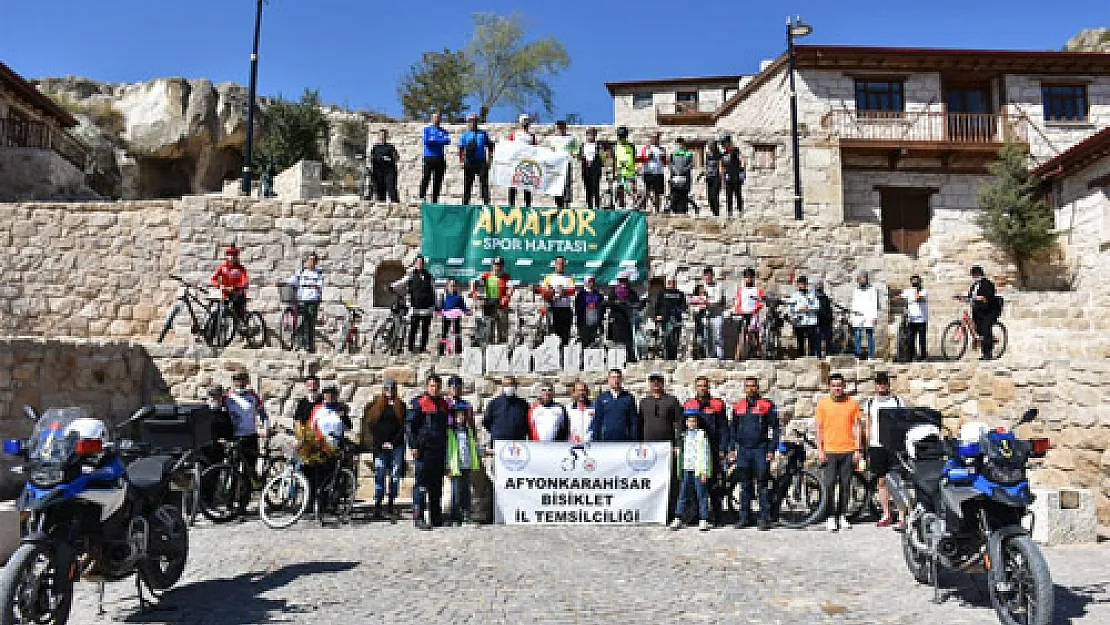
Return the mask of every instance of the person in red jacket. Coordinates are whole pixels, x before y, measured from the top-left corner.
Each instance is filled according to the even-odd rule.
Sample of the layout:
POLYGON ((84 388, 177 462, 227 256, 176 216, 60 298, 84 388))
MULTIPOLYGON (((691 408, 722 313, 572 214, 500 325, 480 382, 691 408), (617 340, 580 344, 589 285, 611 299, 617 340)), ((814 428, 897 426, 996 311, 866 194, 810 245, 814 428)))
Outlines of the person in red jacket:
POLYGON ((503 271, 504 261, 500 256, 493 259, 491 271, 482 273, 472 284, 471 297, 480 301, 479 308, 484 316, 492 320, 491 340, 495 343, 506 343, 508 339, 509 315, 509 305, 514 292, 511 276, 503 271))
POLYGON ((225 261, 218 266, 216 270, 210 278, 210 283, 220 288, 224 296, 228 299, 239 316, 245 316, 246 300, 246 291, 249 285, 249 280, 246 268, 239 261, 240 249, 234 246, 228 246, 225 250, 225 261))

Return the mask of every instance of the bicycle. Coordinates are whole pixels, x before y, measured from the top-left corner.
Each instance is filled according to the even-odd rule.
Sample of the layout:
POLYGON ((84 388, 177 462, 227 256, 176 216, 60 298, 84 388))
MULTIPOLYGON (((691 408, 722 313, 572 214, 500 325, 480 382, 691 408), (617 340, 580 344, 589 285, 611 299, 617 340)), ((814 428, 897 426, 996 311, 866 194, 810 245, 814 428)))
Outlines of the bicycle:
POLYGON ((758 354, 763 355, 763 342, 761 338, 761 325, 759 321, 760 313, 750 313, 746 315, 740 313, 737 318, 741 326, 734 357, 737 360, 749 360, 758 354))
MULTIPOLYGON (((287 461, 282 472, 269 479, 263 487, 260 502, 260 515, 267 526, 276 529, 287 528, 301 519, 308 510, 310 483, 304 472, 303 462, 297 455, 295 442, 286 448, 287 461)), ((317 521, 322 522, 324 513, 333 513, 338 521, 345 524, 350 522, 357 489, 357 456, 362 448, 344 438, 339 438, 335 443, 336 452, 334 459, 327 462, 332 468, 327 479, 317 485, 313 513, 317 521)))
MULTIPOLYGON (((768 492, 768 503, 770 507, 770 520, 790 529, 801 529, 816 522, 823 516, 827 495, 820 479, 813 471, 805 468, 807 446, 816 450, 816 444, 806 433, 800 433, 801 442, 781 441, 777 449, 781 459, 777 468, 769 477, 768 492)), ((734 464, 725 478, 730 511, 737 512, 741 509, 742 481, 734 464)))
POLYGON ((454 309, 445 311, 435 313, 448 323, 448 332, 441 331, 440 346, 440 354, 449 356, 457 354, 456 345, 461 343, 460 337, 461 327, 461 319, 465 314, 462 309, 454 309))
POLYGON ((895 346, 895 362, 910 362, 913 358, 913 335, 910 330, 908 315, 903 313, 900 318, 896 333, 895 346))
POLYGON ((854 329, 850 322, 851 311, 843 306, 833 303, 836 317, 834 321, 832 336, 829 346, 829 354, 855 354, 854 337, 854 329))
POLYGON ((680 343, 682 326, 682 321, 671 318, 665 319, 656 318, 653 328, 649 334, 649 346, 647 351, 652 357, 663 360, 667 359, 669 350, 674 352, 677 360, 680 343))
POLYGON ((760 324, 759 342, 764 358, 771 360, 781 359, 784 355, 782 339, 782 333, 786 323, 787 315, 781 310, 788 305, 780 299, 768 298, 765 302, 763 320, 760 324))
POLYGON ((476 302, 476 306, 482 313, 476 317, 470 345, 482 349, 493 343, 494 324, 496 323, 496 316, 498 312, 498 302, 481 296, 473 296, 476 302))
POLYGON ((219 298, 207 297, 207 303, 197 295, 198 291, 207 293, 207 287, 190 283, 178 276, 171 274, 170 278, 180 283, 178 295, 165 320, 157 340, 161 344, 173 326, 177 315, 183 310, 187 311, 190 317, 190 333, 201 337, 207 345, 211 346, 215 345, 216 338, 213 332, 214 326, 210 325, 215 301, 219 298))
POLYGON ((356 354, 361 350, 363 340, 358 324, 364 315, 363 309, 350 302, 344 302, 344 315, 341 328, 336 345, 336 352, 343 353, 356 354))
MULTIPOLYGON (((225 456, 224 460, 207 467, 200 475, 200 490, 199 505, 201 513, 210 520, 217 523, 227 522, 245 514, 245 510, 255 486, 247 477, 252 474, 248 471, 247 459, 242 450, 240 440, 221 440, 225 456)), ((273 471, 277 465, 270 460, 268 439, 267 444, 260 452, 265 465, 263 471, 273 471)))
POLYGON ((622 209, 645 210, 649 196, 643 189, 642 181, 638 185, 639 175, 630 177, 614 173, 608 171, 607 180, 608 189, 606 193, 610 202, 608 207, 622 209))
POLYGON ((224 292, 215 304, 215 308, 209 318, 209 323, 212 327, 210 331, 215 336, 216 346, 227 347, 237 335, 241 336, 249 348, 255 349, 263 347, 266 341, 266 326, 261 313, 254 311, 237 311, 235 306, 231 304, 228 293, 224 292))
POLYGON ((298 521, 306 511, 309 500, 309 483, 302 470, 301 461, 297 454, 297 445, 295 440, 289 440, 283 449, 285 460, 282 470, 265 482, 260 497, 260 516, 265 524, 272 529, 280 529, 288 527, 298 521))
MULTIPOLYGON (((971 316, 966 308, 959 318, 950 322, 943 331, 941 339, 941 350, 943 357, 947 360, 958 360, 964 356, 970 342, 973 348, 978 348, 981 340, 971 316)), ((994 342, 991 355, 992 360, 1001 358, 1005 352, 1008 340, 1008 332, 1006 326, 996 319, 991 328, 991 332, 994 342)), ((968 298, 961 296, 953 296, 958 301, 967 302, 968 298)))
POLYGON ((297 292, 297 284, 286 282, 278 285, 280 300, 283 306, 283 310, 278 327, 279 342, 284 350, 293 351, 299 347, 308 350, 306 332, 299 309, 299 302, 297 292))
POLYGON ((405 303, 405 297, 390 289, 396 297, 390 308, 390 314, 379 325, 373 334, 370 345, 370 352, 394 355, 399 355, 403 353, 405 348, 405 341, 408 329, 406 318, 408 308, 405 303))

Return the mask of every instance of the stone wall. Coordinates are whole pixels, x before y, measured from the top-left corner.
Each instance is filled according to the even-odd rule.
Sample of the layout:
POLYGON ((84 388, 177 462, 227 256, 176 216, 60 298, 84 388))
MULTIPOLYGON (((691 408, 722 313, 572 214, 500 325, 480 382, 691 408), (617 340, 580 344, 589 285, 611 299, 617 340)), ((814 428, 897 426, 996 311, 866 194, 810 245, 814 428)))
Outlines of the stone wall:
POLYGON ((1092 135, 1094 131, 1110 126, 1110 76, 1095 76, 1064 84, 1085 84, 1087 88, 1088 118, 1085 122, 1054 122, 1044 120, 1042 84, 1060 84, 1061 80, 1051 82, 1038 76, 1007 75, 1005 79, 1005 110, 1012 120, 1024 119, 1029 121, 1028 137, 1032 155, 1039 162, 1045 161, 1092 135))
POLYGON ((1075 282, 1078 288, 1106 291, 1110 286, 1110 184, 1105 182, 1110 176, 1110 158, 1104 157, 1086 168, 1066 176, 1056 184, 1056 225, 1067 253, 1067 266, 1070 274, 1075 276, 1075 282))
POLYGON ((63 198, 74 200, 90 199, 98 196, 85 186, 84 172, 50 149, 7 147, 2 147, 0 151, 0 202, 44 200, 63 198))

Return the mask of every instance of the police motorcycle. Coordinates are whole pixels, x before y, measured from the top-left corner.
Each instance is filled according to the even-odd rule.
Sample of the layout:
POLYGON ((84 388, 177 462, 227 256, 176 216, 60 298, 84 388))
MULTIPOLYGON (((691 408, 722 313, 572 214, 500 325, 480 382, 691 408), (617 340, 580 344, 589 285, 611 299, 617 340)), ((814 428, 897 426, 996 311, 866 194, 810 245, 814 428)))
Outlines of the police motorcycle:
MULTIPOLYGON (((178 459, 168 455, 152 455, 148 445, 123 439, 111 441, 106 423, 90 417, 83 408, 50 408, 39 417, 29 406, 24 408, 25 414, 36 422, 29 440, 4 440, 4 452, 25 458, 24 472, 27 482, 18 502, 24 532, 21 544, 0 573, 0 625, 26 624, 63 625, 69 619, 75 581, 101 581, 100 596, 103 600, 103 582, 123 580, 135 573, 140 602, 144 607, 143 585, 156 597, 177 582, 183 573, 188 551, 188 530, 170 487, 178 459)), ((151 415, 153 407, 144 407, 118 426, 116 430, 151 415)))
POLYGON ((1047 625, 1053 618, 1054 590, 1047 563, 1023 523, 1033 499, 1025 471, 1029 458, 1043 457, 1049 448, 1049 439, 1022 440, 1015 436, 1014 427, 1035 420, 1037 409, 1027 410, 1013 427, 993 429, 978 421, 963 425, 958 439, 942 434, 940 414, 924 408, 880 409, 881 439, 897 460, 888 476, 890 491, 906 522, 902 543, 905 562, 917 582, 934 585, 934 601, 939 601, 939 567, 969 573, 986 573, 990 603, 1003 625, 1047 625))

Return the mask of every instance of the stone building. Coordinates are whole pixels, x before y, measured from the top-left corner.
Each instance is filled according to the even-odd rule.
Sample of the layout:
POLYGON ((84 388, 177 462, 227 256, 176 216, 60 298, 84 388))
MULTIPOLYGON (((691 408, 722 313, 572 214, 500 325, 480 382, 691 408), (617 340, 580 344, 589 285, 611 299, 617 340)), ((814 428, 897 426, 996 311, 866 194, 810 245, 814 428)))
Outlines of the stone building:
POLYGON ((606 82, 606 87, 613 100, 614 126, 639 127, 661 125, 689 125, 693 119, 705 123, 730 98, 751 79, 751 75, 735 75, 656 79, 606 82))
POLYGON ((84 176, 87 148, 67 132, 79 123, 74 117, 5 64, 0 61, 0 201, 55 198, 60 195, 85 195, 84 176))

